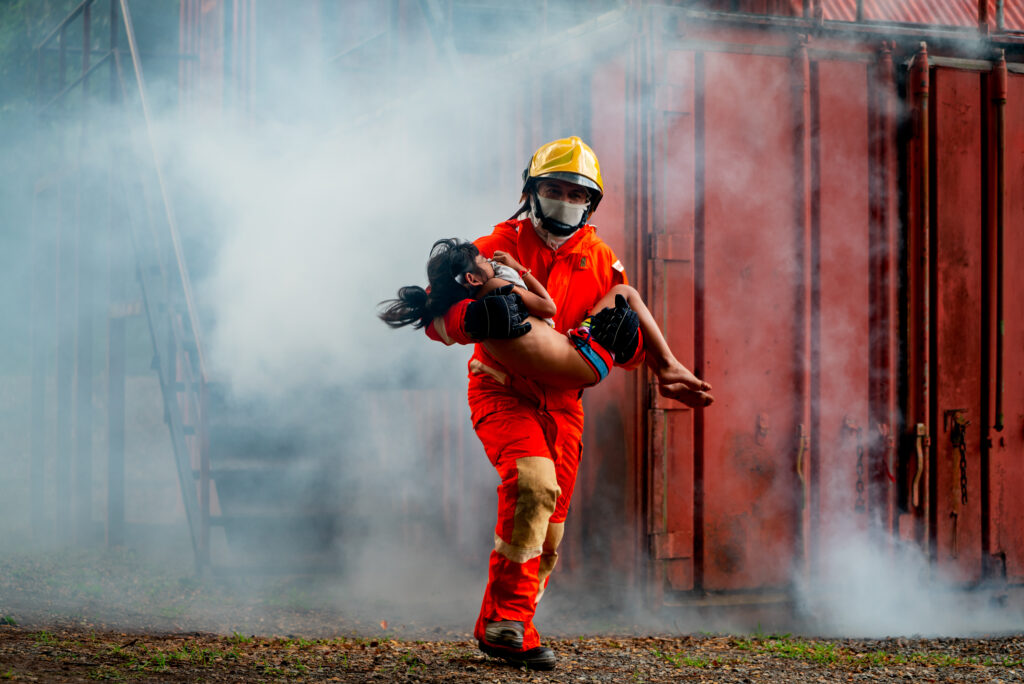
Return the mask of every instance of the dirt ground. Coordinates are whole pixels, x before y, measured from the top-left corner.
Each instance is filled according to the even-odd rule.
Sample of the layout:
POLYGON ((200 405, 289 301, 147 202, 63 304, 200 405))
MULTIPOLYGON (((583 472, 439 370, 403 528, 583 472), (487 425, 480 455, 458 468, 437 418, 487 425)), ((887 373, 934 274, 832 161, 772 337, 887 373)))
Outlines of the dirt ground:
MULTIPOLYGON (((419 590, 423 605, 412 605, 410 592, 386 599, 368 595, 365 586, 330 577, 224 578, 194 575, 186 562, 150 558, 131 553, 59 552, 0 556, 0 681, 72 682, 103 681, 275 682, 280 681, 407 682, 838 682, 979 682, 1024 681, 1024 630, 969 638, 827 639, 779 633, 784 627, 766 624, 748 632, 714 626, 702 619, 692 623, 637 621, 624 610, 636 601, 627 598, 619 607, 587 615, 585 604, 567 599, 548 607, 539 627, 560 658, 554 672, 529 672, 482 655, 468 633, 481 589, 459 575, 432 591, 419 590), (469 583, 460 593, 452 586, 469 583)), ((398 575, 391 579, 392 595, 412 581, 398 575)))
POLYGON ((561 657, 554 672, 529 672, 483 656, 469 640, 384 640, 354 637, 317 640, 282 637, 253 637, 244 635, 115 633, 76 627, 49 630, 0 625, 0 680, 52 682, 115 681, 265 682, 287 681, 396 682, 684 682, 979 682, 1024 681, 1024 639, 1017 637, 986 639, 817 640, 780 635, 751 636, 702 635, 671 638, 612 637, 561 639, 549 642, 561 657))

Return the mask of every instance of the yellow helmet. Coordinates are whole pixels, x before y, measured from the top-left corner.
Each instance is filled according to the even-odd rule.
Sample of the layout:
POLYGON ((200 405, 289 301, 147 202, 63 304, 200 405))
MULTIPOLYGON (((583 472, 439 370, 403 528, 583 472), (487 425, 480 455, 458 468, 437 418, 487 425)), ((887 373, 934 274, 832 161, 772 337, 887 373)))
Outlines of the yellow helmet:
POLYGON ((599 163, 596 155, 591 148, 578 137, 572 136, 544 144, 535 152, 528 167, 523 172, 523 192, 526 196, 535 180, 541 178, 550 178, 567 181, 587 188, 591 196, 588 215, 594 212, 603 195, 603 187, 599 163))

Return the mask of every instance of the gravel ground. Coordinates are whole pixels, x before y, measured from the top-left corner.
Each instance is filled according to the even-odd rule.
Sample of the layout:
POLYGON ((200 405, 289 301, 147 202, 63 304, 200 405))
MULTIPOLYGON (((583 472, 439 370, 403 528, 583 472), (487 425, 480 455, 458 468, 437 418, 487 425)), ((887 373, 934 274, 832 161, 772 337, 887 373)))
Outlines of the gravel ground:
POLYGON ((92 681, 193 681, 216 682, 296 681, 389 682, 682 682, 997 682, 1024 681, 1024 638, 954 639, 819 640, 779 635, 746 637, 716 635, 667 638, 615 637, 586 637, 548 641, 561 658, 554 672, 531 672, 485 657, 467 640, 414 641, 352 637, 321 640, 199 634, 131 634, 82 629, 34 630, 8 624, 0 627, 0 679, 14 681, 69 682, 92 681))

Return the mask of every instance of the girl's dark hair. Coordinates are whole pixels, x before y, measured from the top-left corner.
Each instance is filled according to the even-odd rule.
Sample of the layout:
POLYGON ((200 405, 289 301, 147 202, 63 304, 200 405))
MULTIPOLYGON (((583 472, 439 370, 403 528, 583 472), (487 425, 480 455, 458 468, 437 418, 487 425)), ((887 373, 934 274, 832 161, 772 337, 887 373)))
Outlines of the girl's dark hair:
POLYGON ((379 305, 379 316, 388 326, 396 328, 412 324, 415 328, 423 328, 436 317, 444 314, 456 303, 471 296, 471 290, 461 282, 459 277, 468 272, 481 273, 475 261, 480 252, 474 244, 453 238, 437 240, 432 246, 427 267, 429 291, 417 286, 406 286, 399 289, 397 298, 383 301, 379 305))

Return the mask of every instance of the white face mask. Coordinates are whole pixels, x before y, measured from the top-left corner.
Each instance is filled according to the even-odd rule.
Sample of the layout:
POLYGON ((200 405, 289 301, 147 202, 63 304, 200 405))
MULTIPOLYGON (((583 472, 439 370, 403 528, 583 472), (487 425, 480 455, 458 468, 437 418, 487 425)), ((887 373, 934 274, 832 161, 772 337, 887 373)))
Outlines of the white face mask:
POLYGON ((589 206, 589 203, 577 204, 559 200, 550 199, 538 196, 537 199, 544 216, 565 224, 571 226, 575 226, 579 224, 583 218, 584 214, 589 206))

